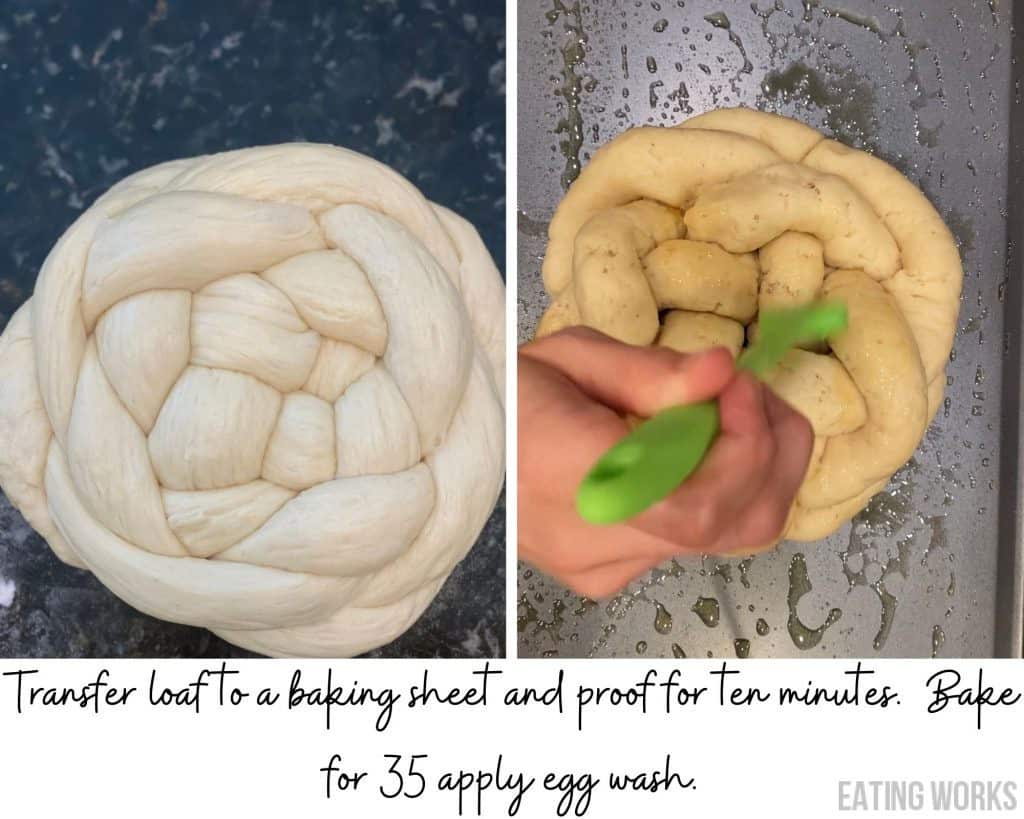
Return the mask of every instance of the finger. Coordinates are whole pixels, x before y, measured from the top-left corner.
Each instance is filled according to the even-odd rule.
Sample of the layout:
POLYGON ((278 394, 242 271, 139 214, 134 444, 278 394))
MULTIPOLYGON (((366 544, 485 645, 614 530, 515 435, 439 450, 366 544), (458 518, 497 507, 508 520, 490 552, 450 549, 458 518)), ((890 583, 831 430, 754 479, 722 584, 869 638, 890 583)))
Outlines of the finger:
POLYGON ((568 575, 562 581, 580 595, 595 600, 610 597, 622 591, 634 580, 642 576, 662 562, 662 558, 640 558, 618 561, 568 575))
POLYGON ((680 551, 706 551, 745 515, 769 478, 771 466, 776 456, 776 441, 768 420, 763 387, 748 375, 738 375, 720 397, 721 432, 698 469, 673 494, 632 521, 635 527, 662 540, 675 543, 680 551))
POLYGON ((550 502, 540 504, 528 497, 520 499, 520 510, 527 504, 534 504, 530 516, 519 515, 519 554, 549 573, 561 577, 624 561, 645 561, 657 563, 679 551, 674 545, 626 525, 599 526, 588 523, 578 516, 573 508, 560 509, 550 502))
POLYGON ((616 412, 593 400, 563 373, 526 355, 520 355, 518 370, 519 388, 518 437, 520 482, 540 481, 547 487, 563 487, 566 494, 571 493, 600 456, 628 432, 628 425, 616 412))
POLYGON ((522 348, 522 354, 543 362, 563 373, 594 399, 623 413, 649 417, 667 406, 690 403, 715 397, 730 381, 734 372, 732 356, 726 349, 719 348, 700 354, 684 354, 662 347, 638 347, 622 343, 588 328, 574 327, 546 337, 522 348))
POLYGON ((632 525, 640 531, 674 545, 670 554, 707 551, 745 512, 761 491, 767 477, 767 468, 771 455, 757 455, 761 460, 755 464, 750 463, 751 453, 745 441, 724 439, 717 442, 696 472, 673 494, 632 520, 632 525))
POLYGON ((776 442, 777 455, 768 479, 764 484, 759 497, 752 506, 751 513, 746 522, 746 542, 742 545, 754 547, 776 540, 781 536, 793 503, 806 475, 813 447, 814 437, 810 422, 769 390, 765 390, 765 407, 776 442))
POLYGON ((814 444, 815 436, 810 423, 805 417, 776 395, 767 387, 764 392, 766 413, 775 438, 778 456, 773 476, 768 483, 768 487, 785 499, 793 500, 806 476, 814 444))
POLYGON ((718 399, 721 435, 726 436, 735 436, 747 438, 756 438, 769 435, 769 420, 766 409, 765 397, 766 389, 760 382, 748 373, 738 371, 718 399))
POLYGON ((793 503, 806 474, 813 445, 813 432, 807 420, 767 389, 765 395, 765 406, 776 445, 776 456, 759 493, 750 503, 747 513, 737 518, 737 525, 720 538, 708 551, 717 553, 757 552, 775 544, 783 534, 793 503))

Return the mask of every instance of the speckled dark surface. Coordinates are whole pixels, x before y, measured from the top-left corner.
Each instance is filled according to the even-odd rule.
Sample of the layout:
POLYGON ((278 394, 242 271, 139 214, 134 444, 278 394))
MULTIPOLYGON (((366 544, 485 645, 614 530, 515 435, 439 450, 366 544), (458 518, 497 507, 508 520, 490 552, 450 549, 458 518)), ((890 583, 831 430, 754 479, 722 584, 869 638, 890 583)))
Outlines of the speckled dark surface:
MULTIPOLYGON (((109 0, 103 3, 0 0, 0 311, 0 329, 30 294, 38 269, 50 247, 77 215, 114 182, 132 172, 164 160, 251 145, 298 140, 336 143, 374 156, 402 172, 430 198, 463 214, 477 225, 500 267, 504 259, 505 46, 503 4, 487 0, 437 0, 364 2, 283 0, 109 0)), ((0 656, 249 657, 204 630, 156 621, 124 604, 87 573, 63 565, 0 494, 0 656)), ((500 656, 505 654, 504 501, 503 497, 473 551, 456 569, 430 608, 405 635, 370 656, 500 656)))

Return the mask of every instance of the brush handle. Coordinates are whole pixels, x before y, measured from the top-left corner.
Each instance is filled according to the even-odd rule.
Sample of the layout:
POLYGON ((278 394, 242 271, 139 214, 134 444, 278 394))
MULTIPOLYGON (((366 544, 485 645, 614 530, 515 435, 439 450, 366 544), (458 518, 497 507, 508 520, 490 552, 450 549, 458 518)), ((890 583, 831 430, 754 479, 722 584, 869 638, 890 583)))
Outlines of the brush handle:
POLYGON ((634 517, 675 490, 700 464, 718 432, 719 418, 717 402, 708 402, 670 407, 646 421, 606 452, 581 483, 576 496, 577 511, 583 519, 596 524, 611 524, 634 517))

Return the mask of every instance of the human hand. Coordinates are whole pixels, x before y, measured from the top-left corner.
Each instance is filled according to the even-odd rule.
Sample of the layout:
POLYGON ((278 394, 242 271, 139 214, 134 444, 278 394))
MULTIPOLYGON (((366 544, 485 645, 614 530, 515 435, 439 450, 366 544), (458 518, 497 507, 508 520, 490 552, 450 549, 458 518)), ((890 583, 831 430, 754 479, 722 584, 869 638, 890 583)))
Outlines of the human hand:
POLYGON ((737 553, 757 551, 781 536, 793 501, 806 472, 814 439, 809 422, 749 374, 737 371, 727 349, 687 355, 666 348, 629 346, 588 328, 573 327, 521 347, 518 359, 518 506, 519 556, 587 597, 612 595, 647 570, 680 553, 737 553), (649 417, 669 406, 713 399, 719 402, 720 432, 700 467, 675 493, 626 523, 607 526, 591 525, 577 515, 574 499, 578 485, 600 456, 630 430, 623 415, 649 417))

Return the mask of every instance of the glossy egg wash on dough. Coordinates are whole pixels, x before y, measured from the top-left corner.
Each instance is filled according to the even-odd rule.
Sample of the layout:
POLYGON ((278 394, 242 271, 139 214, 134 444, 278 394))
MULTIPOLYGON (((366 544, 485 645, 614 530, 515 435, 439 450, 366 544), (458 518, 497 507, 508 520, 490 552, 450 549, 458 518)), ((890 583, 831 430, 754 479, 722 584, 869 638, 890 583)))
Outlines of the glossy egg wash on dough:
POLYGON ((273 655, 350 656, 393 640, 416 620, 476 539, 496 502, 504 477, 504 286, 475 228, 454 213, 435 205, 393 170, 360 154, 330 145, 293 144, 248 149, 162 164, 124 179, 74 222, 48 255, 31 299, 15 314, 0 339, 0 486, 63 561, 90 569, 115 594, 151 616, 204 627, 245 648, 273 655))
POLYGON ((724 345, 735 355, 756 332, 758 310, 800 306, 819 298, 843 301, 849 309, 849 328, 825 349, 793 350, 767 380, 773 389, 810 420, 816 437, 808 472, 791 511, 783 537, 807 542, 828 536, 862 509, 912 455, 943 398, 946 364, 953 344, 963 273, 955 239, 924 194, 898 171, 877 157, 844 145, 793 119, 743 108, 713 110, 672 128, 638 127, 626 131, 598 150, 560 203, 551 222, 542 275, 552 301, 537 327, 538 337, 581 323, 631 344, 661 344, 687 353, 724 345))

